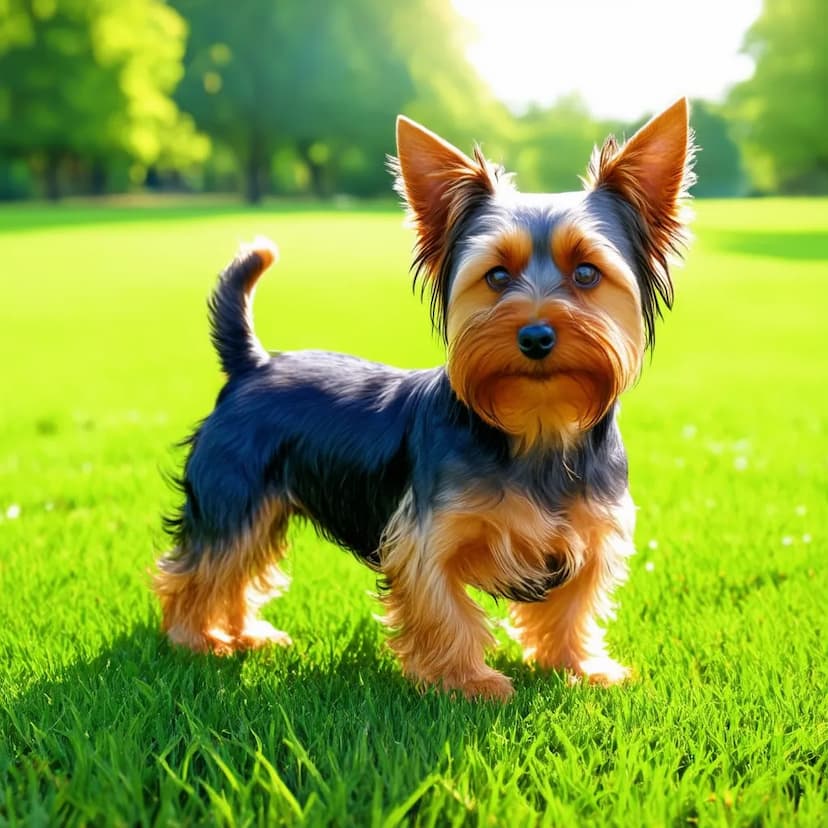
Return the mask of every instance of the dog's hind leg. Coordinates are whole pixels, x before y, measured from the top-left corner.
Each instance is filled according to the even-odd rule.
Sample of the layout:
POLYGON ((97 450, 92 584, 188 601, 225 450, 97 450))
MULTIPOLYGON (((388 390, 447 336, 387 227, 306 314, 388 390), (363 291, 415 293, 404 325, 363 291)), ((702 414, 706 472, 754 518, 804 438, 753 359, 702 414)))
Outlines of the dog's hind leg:
POLYGON ((159 560, 154 586, 162 605, 162 626, 172 642, 199 651, 211 651, 224 654, 237 650, 258 647, 272 643, 291 644, 288 634, 276 629, 258 616, 259 607, 286 588, 289 581, 277 566, 286 549, 285 537, 290 511, 283 501, 272 499, 264 502, 249 525, 228 540, 198 545, 185 536, 178 547, 159 560))

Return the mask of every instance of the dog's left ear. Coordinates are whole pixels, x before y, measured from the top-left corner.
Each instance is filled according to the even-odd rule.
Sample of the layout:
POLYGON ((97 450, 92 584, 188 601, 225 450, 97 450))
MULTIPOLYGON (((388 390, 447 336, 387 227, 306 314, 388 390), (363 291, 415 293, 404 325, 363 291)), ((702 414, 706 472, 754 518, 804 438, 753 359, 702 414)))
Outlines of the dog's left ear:
POLYGON ((690 186, 696 181, 691 169, 695 150, 688 121, 689 111, 687 99, 683 97, 669 108, 649 121, 620 148, 613 136, 607 139, 600 151, 596 150, 590 163, 588 183, 594 188, 601 188, 613 191, 634 207, 645 221, 649 232, 658 249, 665 255, 682 241, 680 237, 683 222, 681 207, 690 186))
POLYGON ((613 136, 609 137, 601 148, 593 153, 585 184, 592 189, 612 192, 622 200, 624 225, 628 228, 634 251, 647 342, 651 347, 654 342, 655 317, 661 315, 660 300, 669 308, 673 301, 673 288, 669 266, 671 255, 680 253, 687 240, 688 215, 684 205, 695 178, 692 168, 696 148, 688 121, 689 109, 687 99, 683 98, 652 119, 620 147, 613 136))

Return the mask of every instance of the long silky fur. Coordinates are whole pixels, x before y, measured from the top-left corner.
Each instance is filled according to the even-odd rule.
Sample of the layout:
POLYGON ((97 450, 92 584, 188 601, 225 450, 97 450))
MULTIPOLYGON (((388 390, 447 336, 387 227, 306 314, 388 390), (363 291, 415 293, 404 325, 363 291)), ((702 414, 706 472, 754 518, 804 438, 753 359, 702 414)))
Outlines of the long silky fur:
POLYGON ((593 151, 584 182, 587 189, 604 188, 608 172, 622 180, 607 188, 617 196, 617 209, 633 245, 634 267, 640 291, 647 346, 653 348, 655 341, 655 319, 663 317, 662 304, 671 310, 674 300, 674 288, 670 273, 671 260, 681 260, 692 237, 687 226, 690 189, 697 180, 693 169, 697 150, 692 129, 688 129, 685 163, 675 184, 677 193, 674 209, 654 214, 640 197, 636 179, 625 176, 614 164, 623 149, 614 135, 608 136, 601 147, 593 151))
POLYGON ((466 234, 475 216, 489 200, 499 185, 510 182, 511 178, 501 166, 492 164, 485 159, 479 146, 475 144, 473 152, 475 167, 459 167, 449 172, 454 181, 447 188, 443 198, 449 203, 445 232, 435 232, 418 219, 408 203, 399 158, 388 157, 388 169, 394 177, 394 188, 406 204, 408 220, 418 229, 411 269, 413 273, 412 288, 419 291, 421 300, 428 294, 430 313, 433 327, 446 340, 446 314, 458 243, 466 234))

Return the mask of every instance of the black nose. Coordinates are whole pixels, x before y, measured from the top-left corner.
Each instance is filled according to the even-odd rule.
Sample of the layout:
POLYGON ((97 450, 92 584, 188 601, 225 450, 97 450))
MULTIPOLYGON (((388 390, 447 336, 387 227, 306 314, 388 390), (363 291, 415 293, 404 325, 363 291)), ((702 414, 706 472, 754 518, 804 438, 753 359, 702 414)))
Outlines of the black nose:
POLYGON ((535 360, 540 360, 547 356, 554 346, 556 341, 555 331, 548 323, 539 323, 525 326, 518 333, 518 344, 521 351, 526 357, 535 360))

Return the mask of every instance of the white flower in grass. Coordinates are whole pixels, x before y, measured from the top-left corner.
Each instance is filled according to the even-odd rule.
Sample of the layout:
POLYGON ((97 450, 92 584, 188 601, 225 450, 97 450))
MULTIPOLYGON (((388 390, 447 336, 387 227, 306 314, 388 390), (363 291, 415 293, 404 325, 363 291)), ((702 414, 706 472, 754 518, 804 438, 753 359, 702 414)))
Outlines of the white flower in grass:
POLYGON ((795 507, 795 514, 801 517, 807 515, 807 508, 804 504, 800 504, 795 507))
POLYGON ((654 550, 658 548, 658 541, 655 539, 650 539, 647 544, 647 547, 652 550, 654 550))
POLYGON ((655 565, 653 561, 647 561, 644 567, 647 572, 651 572, 655 570, 655 565))
POLYGON ((787 535, 782 537, 782 541, 781 541, 783 546, 790 546, 792 545, 794 540, 792 536, 787 535))
POLYGON ((812 539, 812 537, 810 533, 806 533, 802 535, 802 542, 806 544, 810 543, 812 539))
POLYGON ((733 466, 735 470, 740 471, 744 471, 749 465, 747 457, 743 456, 736 456, 733 461, 733 466))
POLYGON ((19 518, 21 513, 21 507, 17 504, 12 504, 7 507, 5 515, 7 519, 12 520, 19 518))
POLYGON ((697 435, 698 431, 697 427, 693 424, 686 424, 682 429, 682 436, 685 440, 689 440, 693 439, 697 435))

